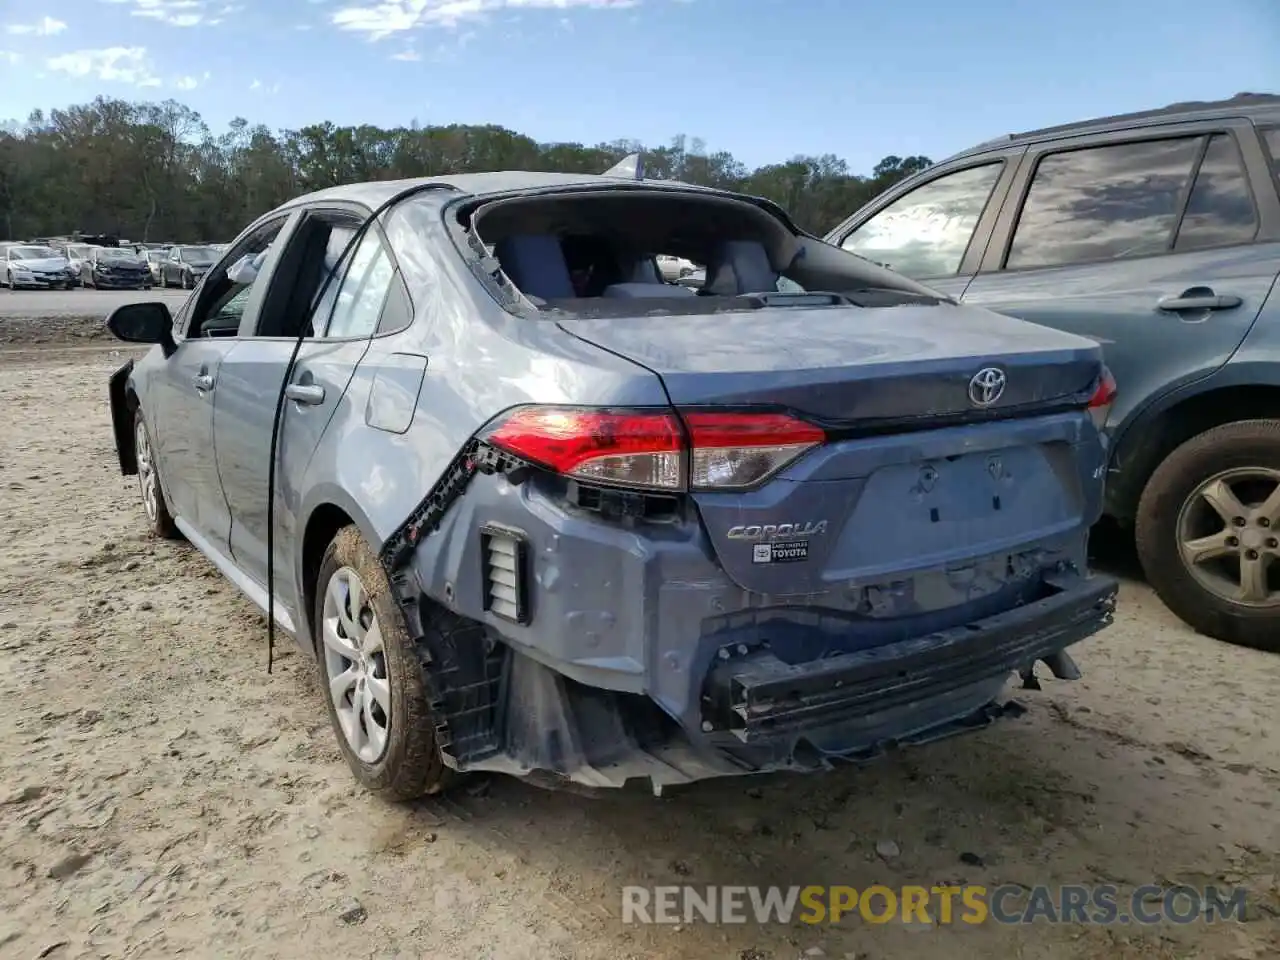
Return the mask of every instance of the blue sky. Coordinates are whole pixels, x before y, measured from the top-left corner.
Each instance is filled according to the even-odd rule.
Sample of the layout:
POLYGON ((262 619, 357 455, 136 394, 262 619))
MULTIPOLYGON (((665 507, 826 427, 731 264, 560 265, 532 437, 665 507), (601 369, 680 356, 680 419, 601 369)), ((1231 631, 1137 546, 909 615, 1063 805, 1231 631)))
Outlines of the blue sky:
POLYGON ((280 129, 328 119, 338 123, 499 123, 544 140, 595 142, 629 138, 660 145, 681 132, 756 166, 801 153, 835 153, 864 173, 885 154, 942 156, 1000 133, 1187 99, 1216 98, 1243 90, 1280 93, 1280 0, 1073 0, 1049 5, 1023 0, 919 1, 896 5, 880 0, 263 0, 71 0, 39 5, 8 0, 0 21, 0 118, 25 118, 31 110, 86 101, 99 94, 136 99, 176 98, 197 110, 216 131, 237 115, 280 129))

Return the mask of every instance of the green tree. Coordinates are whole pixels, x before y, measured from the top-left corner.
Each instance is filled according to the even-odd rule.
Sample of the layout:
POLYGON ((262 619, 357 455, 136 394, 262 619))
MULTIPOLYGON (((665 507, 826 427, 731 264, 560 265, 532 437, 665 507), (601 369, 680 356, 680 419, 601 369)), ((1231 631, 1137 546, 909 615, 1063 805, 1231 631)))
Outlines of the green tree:
MULTIPOLYGON (((172 99, 153 104, 100 97, 90 103, 30 114, 26 122, 0 124, 0 230, 8 240, 73 233, 112 233, 138 240, 200 241, 231 238, 253 218, 302 193, 348 182, 510 169, 587 173, 601 172, 643 146, 628 139, 599 144, 543 143, 495 124, 424 126, 415 121, 403 127, 339 126, 329 121, 276 132, 238 117, 216 135, 196 112, 172 99)), ((800 156, 751 170, 726 151, 709 152, 701 140, 681 134, 664 145, 645 151, 647 176, 736 190, 771 199, 786 208, 801 226, 820 234, 900 179, 930 165, 927 157, 885 157, 866 177, 851 173, 843 160, 834 156, 800 156)))

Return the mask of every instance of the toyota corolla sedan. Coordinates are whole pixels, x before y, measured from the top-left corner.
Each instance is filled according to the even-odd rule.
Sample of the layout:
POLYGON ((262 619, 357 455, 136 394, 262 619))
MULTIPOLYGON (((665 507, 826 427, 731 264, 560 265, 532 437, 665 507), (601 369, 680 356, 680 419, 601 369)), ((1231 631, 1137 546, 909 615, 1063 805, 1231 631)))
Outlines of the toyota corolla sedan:
POLYGON ((1004 694, 1012 674, 1034 688, 1038 662, 1059 679, 1079 676, 1067 649, 1111 622, 1117 583, 1086 569, 1085 535, 1100 511, 1105 455, 1098 428, 1116 391, 1096 342, 973 308, 805 234, 772 202, 726 192, 615 176, 495 173, 340 186, 291 201, 248 226, 173 317, 162 302, 120 306, 107 321, 118 338, 154 346, 112 376, 109 394, 120 468, 138 477, 147 523, 157 536, 185 536, 314 660, 338 745, 357 780, 396 800, 442 789, 466 771, 494 771, 603 788, 646 781, 654 790, 703 778, 777 770, 812 771, 975 728, 1020 708, 1004 694), (707 267, 699 290, 663 281, 655 254, 675 254, 707 267))

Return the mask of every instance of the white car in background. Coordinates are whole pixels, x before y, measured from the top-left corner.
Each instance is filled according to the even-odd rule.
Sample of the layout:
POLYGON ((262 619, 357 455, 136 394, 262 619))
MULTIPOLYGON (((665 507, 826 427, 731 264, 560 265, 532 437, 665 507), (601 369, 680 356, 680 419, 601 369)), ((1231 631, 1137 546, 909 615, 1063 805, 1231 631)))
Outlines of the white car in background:
POLYGON ((94 244, 76 243, 63 244, 59 249, 66 257, 75 276, 75 285, 82 286, 83 265, 92 259, 92 251, 96 248, 94 244))
POLYGON ((699 269, 698 265, 687 259, 671 255, 658 255, 656 259, 660 273, 666 282, 675 282, 694 273, 699 269))
POLYGON ((4 249, 0 256, 0 283, 11 289, 22 287, 38 289, 71 288, 75 282, 68 259, 52 247, 41 244, 14 244, 4 249))

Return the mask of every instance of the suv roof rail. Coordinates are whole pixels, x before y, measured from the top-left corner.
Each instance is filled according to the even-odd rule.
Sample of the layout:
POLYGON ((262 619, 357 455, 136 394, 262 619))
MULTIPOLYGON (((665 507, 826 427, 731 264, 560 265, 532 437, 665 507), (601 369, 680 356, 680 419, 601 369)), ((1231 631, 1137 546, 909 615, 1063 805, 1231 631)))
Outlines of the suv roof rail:
POLYGON ((1235 107, 1253 107, 1280 106, 1280 95, 1248 92, 1240 92, 1229 98, 1215 101, 1183 101, 1152 109, 1085 119, 1026 131, 1012 135, 1011 139, 1018 139, 1056 132, 1106 125, 1113 123, 1153 119, 1166 116, 1172 117, 1182 114, 1229 109, 1235 107))

